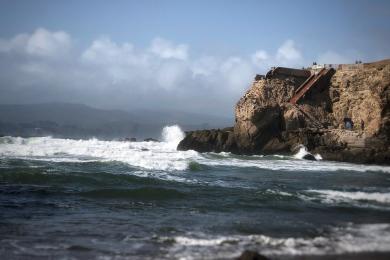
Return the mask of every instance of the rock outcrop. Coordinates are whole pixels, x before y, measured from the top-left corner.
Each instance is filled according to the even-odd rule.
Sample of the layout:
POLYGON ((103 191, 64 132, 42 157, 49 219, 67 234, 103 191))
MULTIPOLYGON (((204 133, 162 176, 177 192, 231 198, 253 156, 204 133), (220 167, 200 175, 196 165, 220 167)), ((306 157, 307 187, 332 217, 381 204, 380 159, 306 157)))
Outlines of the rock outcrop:
POLYGON ((207 130, 189 132, 184 140, 179 144, 178 149, 182 150, 193 149, 201 152, 214 151, 227 151, 242 154, 258 154, 291 153, 293 147, 299 144, 305 145, 310 152, 320 153, 324 159, 368 163, 383 163, 390 164, 390 60, 365 64, 338 66, 337 70, 330 69, 328 74, 319 80, 317 85, 313 85, 297 103, 290 102, 300 86, 306 84, 310 75, 319 71, 278 68, 269 71, 266 76, 257 76, 252 86, 238 102, 235 109, 235 124, 233 129, 207 130), (353 129, 346 129, 345 120, 349 120, 353 125, 353 129))
POLYGON ((233 127, 230 128, 205 130, 195 131, 186 132, 185 138, 180 142, 178 146, 178 150, 186 150, 191 149, 195 150, 199 152, 217 152, 228 151, 236 153, 238 152, 234 136, 233 127))

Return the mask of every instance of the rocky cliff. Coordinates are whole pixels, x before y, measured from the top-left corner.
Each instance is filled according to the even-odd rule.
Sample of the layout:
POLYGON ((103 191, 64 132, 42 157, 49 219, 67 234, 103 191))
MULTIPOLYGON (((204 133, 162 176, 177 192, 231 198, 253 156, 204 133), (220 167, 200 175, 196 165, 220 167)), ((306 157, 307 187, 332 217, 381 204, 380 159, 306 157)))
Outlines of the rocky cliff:
POLYGON ((184 140, 179 144, 178 149, 182 150, 193 149, 201 152, 212 151, 227 151, 243 154, 257 154, 290 153, 298 144, 303 144, 312 152, 320 153, 324 159, 368 163, 390 163, 390 60, 385 60, 379 62, 364 64, 338 66, 336 70, 332 69, 324 76, 318 79, 296 103, 292 102, 292 97, 319 72, 314 70, 300 70, 284 68, 275 68, 263 76, 257 76, 251 87, 238 102, 235 109, 235 125, 233 129, 207 130, 188 132, 184 140), (353 129, 346 129, 346 120, 351 123, 353 129))

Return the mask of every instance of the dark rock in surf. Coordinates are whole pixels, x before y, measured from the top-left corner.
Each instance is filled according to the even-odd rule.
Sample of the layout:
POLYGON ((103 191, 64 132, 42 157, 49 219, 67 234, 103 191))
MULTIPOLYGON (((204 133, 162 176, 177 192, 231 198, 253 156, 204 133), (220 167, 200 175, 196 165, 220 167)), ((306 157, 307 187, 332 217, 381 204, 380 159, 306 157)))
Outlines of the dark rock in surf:
POLYGON ((233 128, 227 128, 223 129, 217 129, 194 131, 186 132, 186 136, 179 144, 177 148, 179 150, 195 150, 199 152, 220 152, 225 151, 236 152, 236 144, 234 138, 233 128))
POLYGON ((295 154, 299 153, 301 149, 304 149, 306 152, 307 153, 302 156, 302 159, 315 161, 317 160, 315 156, 312 154, 307 152, 306 150, 307 148, 303 145, 298 145, 292 148, 292 152, 295 154))
POLYGON ((302 158, 302 159, 316 161, 317 160, 314 155, 313 155, 309 153, 307 154, 305 154, 302 158))
POLYGON ((239 260, 268 260, 270 259, 254 251, 246 250, 236 259, 239 260))
POLYGON ((159 142, 159 140, 152 138, 147 138, 143 140, 146 142, 159 142))

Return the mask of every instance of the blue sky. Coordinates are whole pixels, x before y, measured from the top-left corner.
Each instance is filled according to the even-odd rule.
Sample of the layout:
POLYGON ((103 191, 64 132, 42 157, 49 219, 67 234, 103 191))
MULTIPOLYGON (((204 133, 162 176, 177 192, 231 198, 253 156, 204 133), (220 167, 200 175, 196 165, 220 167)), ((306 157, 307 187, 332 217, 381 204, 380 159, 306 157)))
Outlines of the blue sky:
POLYGON ((33 103, 59 101, 74 101, 105 108, 129 109, 148 107, 156 109, 183 109, 202 112, 212 110, 219 114, 229 113, 237 100, 248 87, 255 73, 263 73, 271 66, 280 65, 298 67, 310 64, 314 61, 328 63, 352 62, 356 60, 371 61, 390 57, 390 1, 182 1, 7 1, 1 0, 0 13, 0 89, 3 93, 0 103, 33 103), (158 93, 157 97, 150 98, 151 93, 158 93))

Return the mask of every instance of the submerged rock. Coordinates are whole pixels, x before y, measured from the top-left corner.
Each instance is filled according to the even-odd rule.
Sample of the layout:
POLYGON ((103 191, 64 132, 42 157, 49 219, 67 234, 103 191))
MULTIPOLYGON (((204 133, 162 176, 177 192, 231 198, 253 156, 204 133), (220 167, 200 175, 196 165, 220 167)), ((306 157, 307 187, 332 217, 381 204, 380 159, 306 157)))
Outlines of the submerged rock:
MULTIPOLYGON (((390 164, 390 60, 354 66, 341 66, 337 70, 327 74, 314 86, 295 104, 290 103, 291 98, 295 95, 303 82, 308 79, 311 71, 282 68, 277 68, 270 71, 266 77, 257 77, 250 88, 238 102, 235 109, 235 126, 228 129, 216 129, 187 132, 186 137, 179 143, 178 150, 185 150, 192 149, 201 152, 218 152, 223 151, 241 154, 260 154, 291 153, 294 147, 299 144, 305 145, 311 153, 320 153, 324 159, 331 160, 368 163, 390 164), (353 129, 345 129, 345 118, 353 122, 353 129)), ((314 159, 308 155, 308 159, 314 159)))

